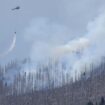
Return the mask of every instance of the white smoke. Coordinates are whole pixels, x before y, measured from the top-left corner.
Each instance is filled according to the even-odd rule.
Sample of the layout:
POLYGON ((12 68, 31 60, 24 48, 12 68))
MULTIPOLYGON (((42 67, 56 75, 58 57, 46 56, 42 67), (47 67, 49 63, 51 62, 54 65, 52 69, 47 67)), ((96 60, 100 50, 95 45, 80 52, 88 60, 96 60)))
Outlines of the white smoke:
POLYGON ((34 80, 36 81, 36 85, 35 85, 37 89, 42 89, 43 85, 46 87, 49 85, 49 80, 53 83, 54 81, 54 86, 61 86, 65 83, 70 82, 71 78, 75 81, 75 79, 79 79, 81 75, 81 73, 84 73, 87 69, 87 72, 91 70, 90 68, 91 64, 94 64, 94 66, 98 66, 100 64, 101 60, 102 57, 105 56, 105 46, 104 48, 105 42, 105 30, 104 32, 105 24, 105 13, 102 13, 87 25, 87 30, 86 34, 81 37, 77 38, 78 37, 74 38, 70 31, 67 27, 51 22, 50 20, 41 18, 42 19, 35 19, 26 30, 25 33, 25 39, 31 46, 30 57, 32 59, 27 62, 28 63, 20 64, 19 69, 13 72, 14 68, 10 71, 12 72, 7 72, 5 75, 5 79, 9 81, 9 77, 11 82, 20 71, 23 76, 24 71, 27 75, 30 73, 34 74, 34 80), (41 79, 36 78, 40 74, 41 79))
POLYGON ((71 30, 67 28, 67 27, 56 23, 47 18, 37 18, 31 22, 30 27, 27 28, 25 34, 25 38, 30 44, 31 42, 31 48, 30 55, 31 59, 37 62, 43 61, 47 59, 51 56, 52 52, 56 47, 57 46, 58 46, 62 45, 67 42, 71 39, 73 38, 73 36, 70 31, 71 30))
POLYGON ((78 38, 80 39, 73 40, 64 45, 62 45, 58 47, 55 48, 53 54, 53 56, 56 56, 58 60, 58 57, 62 57, 64 55, 72 53, 79 53, 83 52, 83 50, 87 48, 89 45, 89 40, 85 38, 78 38))
POLYGON ((91 64, 95 64, 93 65, 97 66, 101 63, 101 59, 104 55, 105 57, 105 47, 104 49, 105 41, 105 12, 103 13, 102 13, 92 21, 90 22, 89 23, 87 27, 87 32, 85 36, 84 36, 89 42, 89 47, 87 47, 87 48, 83 53, 81 57, 82 58, 78 60, 74 63, 72 71, 73 75, 75 72, 79 73, 84 72, 85 68, 84 70, 85 65, 87 68, 87 70, 91 70, 89 69, 91 64))
POLYGON ((75 78, 76 75, 79 79, 80 74, 85 71, 85 65, 87 68, 87 70, 90 70, 90 64, 95 63, 93 64, 97 66, 100 62, 102 57, 105 56, 105 46, 104 48, 105 42, 105 13, 102 13, 88 24, 87 26, 87 30, 86 34, 79 38, 73 38, 73 36, 71 36, 71 33, 68 28, 65 27, 54 23, 48 20, 44 19, 38 19, 31 23, 30 27, 26 30, 25 34, 25 38, 28 39, 29 42, 32 42, 32 48, 30 54, 31 59, 36 63, 39 62, 43 64, 43 63, 47 64, 46 63, 49 57, 55 60, 52 62, 59 62, 59 65, 63 63, 65 63, 65 70, 59 67, 57 70, 58 73, 56 73, 54 69, 52 69, 51 74, 52 79, 56 78, 56 80, 60 81, 60 76, 57 75, 63 73, 65 77, 68 74, 70 78, 75 78))

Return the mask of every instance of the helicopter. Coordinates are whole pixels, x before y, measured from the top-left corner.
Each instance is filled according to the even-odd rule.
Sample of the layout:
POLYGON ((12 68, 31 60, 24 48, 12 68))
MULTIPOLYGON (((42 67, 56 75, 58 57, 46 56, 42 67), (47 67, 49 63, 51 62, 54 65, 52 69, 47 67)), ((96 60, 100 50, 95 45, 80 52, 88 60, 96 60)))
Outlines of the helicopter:
POLYGON ((19 10, 20 8, 20 6, 18 6, 12 9, 10 10, 19 10))

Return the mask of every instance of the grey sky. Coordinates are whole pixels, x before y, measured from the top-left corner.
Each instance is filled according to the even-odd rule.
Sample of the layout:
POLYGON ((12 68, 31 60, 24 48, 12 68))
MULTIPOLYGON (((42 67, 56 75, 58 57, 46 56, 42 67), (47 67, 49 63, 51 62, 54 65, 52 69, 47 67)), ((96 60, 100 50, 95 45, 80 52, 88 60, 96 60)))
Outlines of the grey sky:
POLYGON ((86 30, 87 23, 96 17, 103 8, 105 5, 105 1, 103 0, 0 0, 0 53, 3 53, 8 47, 12 39, 13 34, 15 30, 17 33, 17 40, 15 49, 9 54, 5 57, 4 58, 0 58, 0 63, 3 62, 9 61, 10 59, 14 59, 16 58, 21 59, 27 56, 29 56, 29 52, 31 44, 30 44, 25 41, 24 42, 24 37, 23 35, 24 31, 29 25, 32 20, 36 18, 41 18, 45 17, 49 18, 52 22, 68 27, 69 30, 70 28, 71 33, 74 33, 71 35, 75 35, 79 36, 84 34, 86 30), (11 11, 12 7, 13 8, 17 6, 20 6, 21 8, 20 10, 16 11, 11 11))

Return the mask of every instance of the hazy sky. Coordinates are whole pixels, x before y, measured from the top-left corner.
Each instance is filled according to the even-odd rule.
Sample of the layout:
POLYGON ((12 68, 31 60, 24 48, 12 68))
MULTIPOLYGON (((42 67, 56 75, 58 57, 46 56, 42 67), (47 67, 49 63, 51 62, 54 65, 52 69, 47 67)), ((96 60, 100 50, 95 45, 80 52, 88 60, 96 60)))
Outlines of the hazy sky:
MULTIPOLYGON (((58 24, 61 26, 67 27, 67 30, 70 30, 70 33, 73 33, 68 35, 71 37, 77 37, 81 36, 85 33, 87 24, 90 21, 100 13, 103 9, 105 5, 105 0, 0 0, 0 54, 6 51, 7 50, 12 40, 13 34, 16 30, 17 34, 17 37, 16 46, 13 51, 6 56, 2 58, 0 58, 0 63, 9 61, 10 59, 14 59, 16 58, 21 59, 27 56, 29 56, 31 45, 31 44, 24 40, 24 34, 29 26, 30 26, 30 22, 32 25, 32 21, 36 19, 45 18, 49 19, 51 23, 58 24), (12 11, 10 10, 15 7, 20 5, 21 9, 20 10, 12 11)), ((38 38, 40 37, 42 36, 38 36, 38 38)), ((48 37, 47 35, 46 39, 48 37)))

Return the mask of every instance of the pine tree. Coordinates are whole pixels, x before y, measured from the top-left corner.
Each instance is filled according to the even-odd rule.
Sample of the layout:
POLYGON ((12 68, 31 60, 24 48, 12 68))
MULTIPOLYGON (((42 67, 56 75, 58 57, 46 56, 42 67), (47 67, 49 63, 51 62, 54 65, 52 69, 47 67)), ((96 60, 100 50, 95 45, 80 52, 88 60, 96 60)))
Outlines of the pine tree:
POLYGON ((100 101, 99 105, 105 105, 105 102, 104 97, 101 97, 101 101, 100 101))
POLYGON ((92 105, 94 104, 90 101, 85 105, 92 105))

